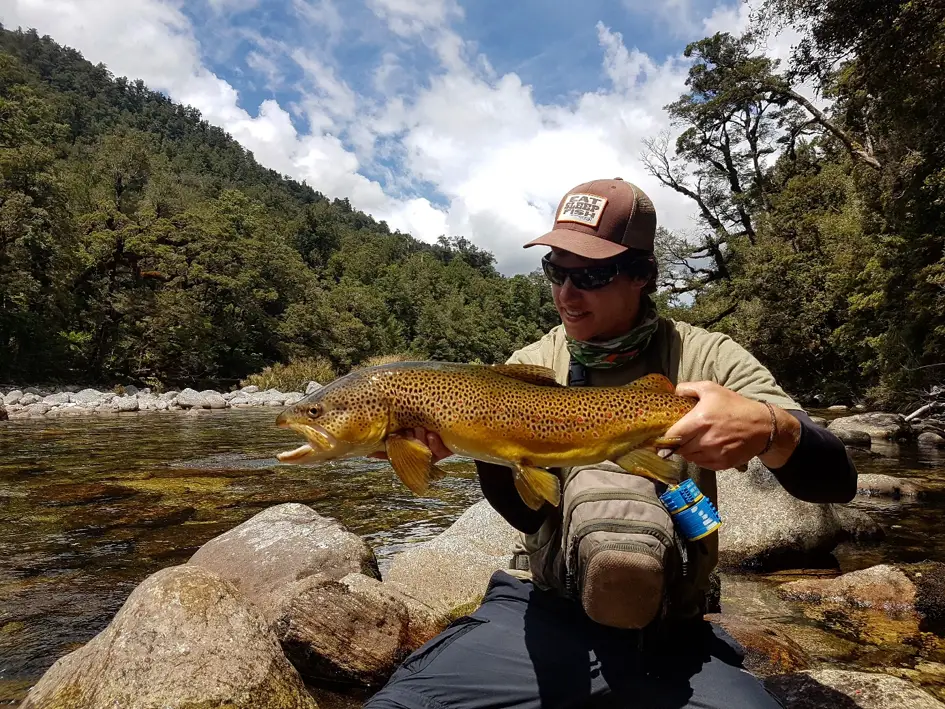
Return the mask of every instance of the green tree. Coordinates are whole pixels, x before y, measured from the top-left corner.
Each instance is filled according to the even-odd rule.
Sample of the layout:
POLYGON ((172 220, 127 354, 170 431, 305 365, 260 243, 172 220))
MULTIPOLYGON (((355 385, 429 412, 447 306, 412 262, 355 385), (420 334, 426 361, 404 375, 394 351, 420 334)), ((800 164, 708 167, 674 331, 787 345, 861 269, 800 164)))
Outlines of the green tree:
POLYGON ((56 106, 52 100, 25 84, 25 71, 12 57, 0 54, 0 352, 0 377, 21 376, 37 366, 49 367, 67 352, 68 340, 58 334, 67 323, 71 297, 68 280, 74 231, 69 216, 66 198, 56 166, 56 147, 67 128, 57 120, 56 106))

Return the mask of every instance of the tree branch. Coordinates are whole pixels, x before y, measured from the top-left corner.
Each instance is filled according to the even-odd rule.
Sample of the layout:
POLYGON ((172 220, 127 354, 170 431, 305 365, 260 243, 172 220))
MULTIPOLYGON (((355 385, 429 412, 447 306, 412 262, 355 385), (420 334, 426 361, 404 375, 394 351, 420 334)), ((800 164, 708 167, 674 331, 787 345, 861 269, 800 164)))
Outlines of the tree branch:
POLYGON ((846 148, 853 157, 876 169, 881 169, 882 165, 876 157, 832 121, 806 98, 789 87, 782 86, 769 82, 768 87, 795 101, 802 106, 813 116, 815 121, 835 136, 846 148))
POLYGON ((665 185, 686 196, 693 200, 699 208, 701 213, 711 227, 719 233, 729 235, 728 230, 709 208, 700 194, 681 184, 673 178, 666 153, 666 144, 665 139, 661 146, 657 146, 656 141, 647 138, 643 143, 649 152, 642 155, 641 159, 648 171, 665 185), (652 162, 654 158, 662 164, 662 170, 652 162))
POLYGON ((737 308, 737 303, 732 305, 731 305, 709 320, 702 323, 702 326, 706 328, 713 326, 726 317, 734 313, 737 308))

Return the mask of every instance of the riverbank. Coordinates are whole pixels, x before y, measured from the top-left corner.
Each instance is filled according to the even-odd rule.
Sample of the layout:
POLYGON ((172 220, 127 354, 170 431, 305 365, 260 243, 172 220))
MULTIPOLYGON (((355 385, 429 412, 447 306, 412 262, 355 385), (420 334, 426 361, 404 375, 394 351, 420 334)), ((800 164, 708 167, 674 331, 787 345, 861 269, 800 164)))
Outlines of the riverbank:
POLYGON ((118 387, 114 391, 104 392, 94 388, 68 387, 45 388, 35 387, 13 388, 0 388, 0 411, 5 409, 7 418, 34 418, 153 411, 192 411, 260 407, 283 407, 297 402, 307 394, 318 390, 322 385, 313 381, 308 383, 304 392, 284 392, 274 389, 260 390, 259 386, 247 386, 240 389, 226 392, 211 390, 198 391, 190 388, 153 393, 150 388, 118 387))

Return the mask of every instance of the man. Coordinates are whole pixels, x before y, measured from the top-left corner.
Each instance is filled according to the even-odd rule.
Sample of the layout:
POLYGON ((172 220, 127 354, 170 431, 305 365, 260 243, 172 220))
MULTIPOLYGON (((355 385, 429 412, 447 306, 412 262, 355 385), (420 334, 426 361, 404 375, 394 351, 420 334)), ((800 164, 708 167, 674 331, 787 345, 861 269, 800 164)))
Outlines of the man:
MULTIPOLYGON (((641 628, 613 626, 593 621, 564 576, 561 510, 548 504, 533 511, 518 497, 510 468, 477 462, 480 484, 487 501, 523 535, 510 570, 495 572, 479 610, 455 623, 410 656, 366 706, 428 709, 506 707, 743 707, 772 708, 780 705, 742 666, 741 648, 719 628, 703 620, 710 575, 718 559, 718 533, 685 544, 689 576, 676 575, 668 568, 667 613, 641 628)), ((756 457, 792 495, 810 502, 849 502, 856 492, 856 471, 841 441, 813 423, 757 360, 728 337, 659 317, 649 296, 655 289, 656 265, 652 254, 657 215, 648 197, 636 186, 617 178, 580 184, 561 198, 552 231, 525 245, 551 247, 542 262, 562 324, 511 356, 508 362, 541 365, 554 370, 559 384, 620 387, 654 371, 668 377, 680 395, 699 399, 695 407, 667 431, 666 437, 680 440, 674 452, 703 493, 717 503, 715 471, 741 467, 756 457)), ((452 454, 435 434, 419 429, 413 434, 427 442, 437 460, 452 454)), ((636 484, 650 485, 652 501, 661 490, 647 479, 633 476, 636 484)))

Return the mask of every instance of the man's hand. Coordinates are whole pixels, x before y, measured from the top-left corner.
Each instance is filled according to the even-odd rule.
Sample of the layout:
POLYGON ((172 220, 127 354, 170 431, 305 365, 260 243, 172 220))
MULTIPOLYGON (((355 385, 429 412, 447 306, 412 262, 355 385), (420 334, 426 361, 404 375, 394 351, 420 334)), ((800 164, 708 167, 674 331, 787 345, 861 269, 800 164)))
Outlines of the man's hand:
MULTIPOLYGON (((441 460, 453 454, 443 443, 442 440, 438 434, 419 427, 411 430, 406 430, 402 432, 405 437, 414 438, 426 444, 430 449, 433 454, 432 464, 436 464, 441 460)), ((369 455, 369 457, 384 459, 388 458, 386 452, 377 452, 369 455)))
MULTIPOLYGON (((679 437, 683 443, 673 451, 685 459, 707 469, 720 470, 744 466, 752 458, 759 455, 766 445, 772 428, 771 416, 765 404, 747 398, 711 381, 678 384, 676 395, 697 398, 697 405, 666 432, 665 438, 679 437)), ((799 439, 800 423, 783 409, 773 406, 777 422, 778 434, 770 449, 759 460, 770 468, 779 468, 787 462, 799 439)))

